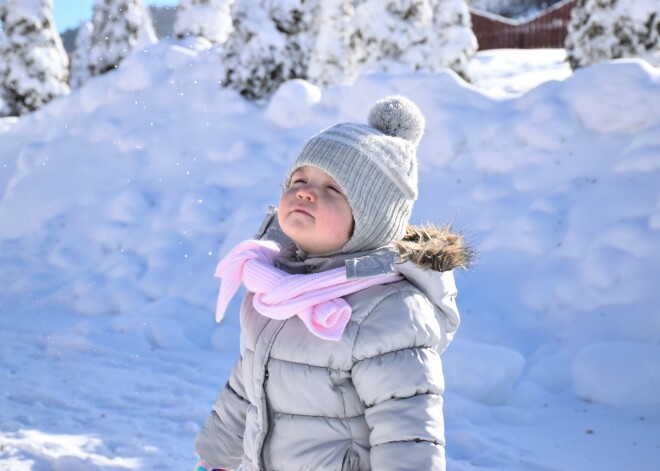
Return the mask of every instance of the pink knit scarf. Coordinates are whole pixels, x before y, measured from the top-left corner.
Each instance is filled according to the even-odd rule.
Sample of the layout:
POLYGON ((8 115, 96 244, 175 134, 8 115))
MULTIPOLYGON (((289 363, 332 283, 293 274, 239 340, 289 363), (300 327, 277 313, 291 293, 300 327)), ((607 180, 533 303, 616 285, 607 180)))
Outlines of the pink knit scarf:
POLYGON ((273 319, 284 320, 296 315, 303 321, 311 333, 323 339, 336 341, 340 340, 351 315, 351 306, 341 297, 372 286, 401 280, 402 276, 397 273, 380 275, 352 280, 347 280, 345 267, 338 268, 314 274, 289 274, 273 266, 280 250, 278 245, 269 241, 248 240, 237 245, 218 264, 215 275, 222 278, 216 313, 216 321, 221 322, 230 301, 242 282, 250 292, 254 293, 253 305, 260 314, 273 319))

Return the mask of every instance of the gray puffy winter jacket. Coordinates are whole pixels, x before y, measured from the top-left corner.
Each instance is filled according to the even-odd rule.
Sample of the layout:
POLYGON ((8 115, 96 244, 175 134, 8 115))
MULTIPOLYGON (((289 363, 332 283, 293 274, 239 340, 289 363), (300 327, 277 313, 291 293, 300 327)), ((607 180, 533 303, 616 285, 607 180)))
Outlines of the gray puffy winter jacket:
POLYGON ((234 469, 241 465, 244 471, 351 470, 445 470, 443 403, 444 382, 440 354, 449 343, 459 324, 459 316, 455 303, 456 290, 451 269, 466 265, 468 253, 458 237, 444 230, 410 228, 405 241, 373 252, 326 258, 301 258, 293 248, 282 249, 278 267, 291 273, 313 273, 346 265, 349 276, 360 277, 396 270, 406 278, 401 281, 372 287, 345 297, 352 309, 351 319, 340 342, 323 340, 310 333, 297 315, 281 322, 262 316, 252 307, 252 295, 247 293, 240 312, 241 329, 240 356, 196 440, 196 453, 210 465, 217 468, 234 469))

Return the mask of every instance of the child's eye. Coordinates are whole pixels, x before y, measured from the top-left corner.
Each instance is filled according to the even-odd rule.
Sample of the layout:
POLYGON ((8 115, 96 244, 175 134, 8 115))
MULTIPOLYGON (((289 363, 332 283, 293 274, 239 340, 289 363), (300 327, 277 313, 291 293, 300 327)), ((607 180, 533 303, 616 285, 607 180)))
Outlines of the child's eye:
POLYGON ((306 183, 304 179, 300 178, 297 178, 292 180, 292 184, 296 184, 300 183, 304 184, 306 183))
POLYGON ((332 186, 328 186, 327 188, 335 192, 340 193, 342 192, 336 187, 332 186))

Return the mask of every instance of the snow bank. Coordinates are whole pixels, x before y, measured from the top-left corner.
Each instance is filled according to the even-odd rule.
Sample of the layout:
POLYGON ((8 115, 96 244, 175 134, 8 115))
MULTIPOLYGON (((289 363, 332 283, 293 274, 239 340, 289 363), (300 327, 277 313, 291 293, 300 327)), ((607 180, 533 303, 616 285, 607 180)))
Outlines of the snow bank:
POLYGON ((580 350, 573 363, 573 377, 576 393, 584 399, 622 408, 637 407, 660 407, 660 345, 623 342, 609 342, 592 344, 580 350))
MULTIPOLYGON (((91 436, 52 434, 47 434, 37 430, 22 430, 3 439, 3 452, 10 456, 18 454, 20 450, 28 450, 36 458, 37 462, 52 462, 52 471, 89 471, 101 469, 111 470, 128 469, 137 469, 143 466, 142 460, 117 456, 113 456, 112 452, 104 447, 100 440, 91 436)), ((9 458, 5 463, 10 467, 5 468, 16 471, 35 469, 28 464, 18 459, 9 458)))
POLYGON ((476 401, 491 405, 505 404, 516 382, 520 379, 525 363, 524 357, 512 349, 466 341, 456 341, 444 355, 444 364, 445 380, 448 385, 447 390, 476 401))
POLYGON ((587 129, 600 133, 634 133, 657 124, 660 119, 660 109, 657 105, 660 101, 660 92, 657 85, 660 81, 660 70, 639 59, 622 59, 614 61, 601 63, 588 68, 579 69, 567 83, 561 96, 572 104, 579 118, 587 129), (647 93, 640 94, 638 90, 646 90, 647 93))
POLYGON ((287 81, 280 85, 270 100, 266 110, 266 115, 276 124, 284 128, 291 128, 298 127, 306 123, 309 119, 313 111, 313 106, 320 102, 322 95, 321 90, 317 87, 304 80, 298 79, 287 81))
POLYGON ((152 468, 183 469, 190 466, 194 434, 227 376, 238 351, 238 320, 230 313, 219 327, 212 322, 218 284, 213 275, 216 263, 234 244, 253 235, 268 205, 277 202, 285 170, 309 136, 338 121, 362 120, 375 100, 390 93, 404 93, 420 105, 428 124, 419 152, 420 192, 412 222, 452 222, 478 250, 477 264, 470 272, 456 272, 462 325, 444 357, 448 397, 446 405, 449 461, 458 469, 536 469, 539 462, 553 470, 592 463, 640 469, 657 461, 657 444, 648 438, 660 419, 647 410, 640 424, 638 408, 658 408, 659 294, 656 281, 660 263, 660 132, 658 70, 637 61, 614 61, 571 74, 559 69, 557 51, 538 51, 527 66, 509 50, 480 56, 474 86, 452 73, 361 76, 353 85, 320 90, 302 82, 285 82, 270 103, 261 108, 219 85, 218 48, 186 47, 187 42, 163 41, 128 57, 118 70, 90 80, 86 85, 25 118, 0 125, 0 362, 6 374, 1 378, 0 463, 16 470, 34 460, 45 468, 84 466, 76 449, 57 456, 29 448, 29 429, 63 444, 73 435, 86 443, 92 431, 100 441, 96 452, 90 444, 87 453, 148 462, 152 468), (542 64, 551 79, 528 91, 529 83, 540 81, 529 64, 542 64), (587 434, 584 430, 614 430, 624 421, 630 444, 606 432, 587 434))

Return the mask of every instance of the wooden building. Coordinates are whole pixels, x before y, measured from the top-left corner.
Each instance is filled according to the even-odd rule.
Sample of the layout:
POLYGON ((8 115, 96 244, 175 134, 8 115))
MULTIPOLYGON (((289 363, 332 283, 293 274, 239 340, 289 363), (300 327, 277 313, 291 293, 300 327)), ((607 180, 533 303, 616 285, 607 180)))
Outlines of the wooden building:
POLYGON ((494 14, 478 10, 471 9, 472 28, 479 45, 479 50, 506 48, 519 48, 523 49, 538 48, 563 48, 572 9, 578 0, 563 0, 533 16, 520 20, 513 20, 494 14))

